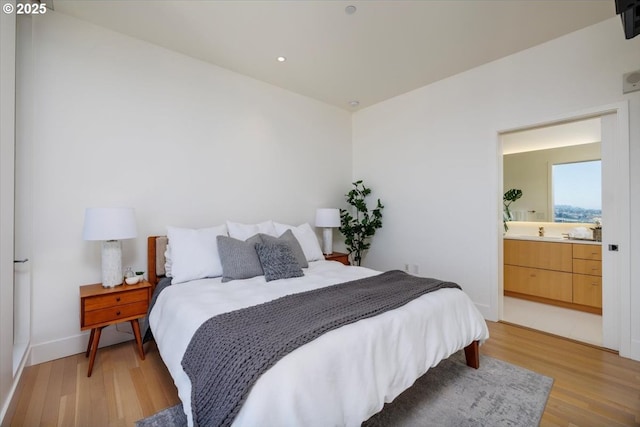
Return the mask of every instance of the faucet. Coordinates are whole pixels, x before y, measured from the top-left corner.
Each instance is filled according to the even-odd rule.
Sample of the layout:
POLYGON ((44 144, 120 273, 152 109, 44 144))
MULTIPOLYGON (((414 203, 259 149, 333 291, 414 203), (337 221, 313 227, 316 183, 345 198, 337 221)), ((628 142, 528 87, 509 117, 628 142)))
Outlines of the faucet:
POLYGON ((538 232, 538 236, 540 237, 544 237, 544 233, 545 233, 544 227, 540 226, 542 227, 539 227, 538 232))

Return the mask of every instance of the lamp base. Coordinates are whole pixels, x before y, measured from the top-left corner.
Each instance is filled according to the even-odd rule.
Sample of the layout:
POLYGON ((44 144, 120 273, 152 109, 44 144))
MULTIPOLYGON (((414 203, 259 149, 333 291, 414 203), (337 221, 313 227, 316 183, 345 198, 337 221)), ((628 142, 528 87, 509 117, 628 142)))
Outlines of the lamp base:
POLYGON ((120 241, 116 240, 111 240, 107 241, 104 241, 102 245, 102 286, 106 288, 111 288, 122 284, 123 280, 122 265, 122 254, 120 241))
POLYGON ((323 228, 323 254, 326 255, 333 253, 332 246, 333 228, 328 227, 324 227, 326 228, 323 228))

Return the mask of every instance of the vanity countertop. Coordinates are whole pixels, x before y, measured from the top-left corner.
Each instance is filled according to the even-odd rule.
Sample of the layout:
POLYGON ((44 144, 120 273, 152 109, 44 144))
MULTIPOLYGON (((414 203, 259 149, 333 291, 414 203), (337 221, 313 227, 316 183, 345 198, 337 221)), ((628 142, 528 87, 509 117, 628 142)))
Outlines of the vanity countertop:
POLYGON ((602 245, 602 242, 598 241, 591 240, 573 239, 566 238, 562 236, 544 236, 544 237, 525 235, 507 235, 509 234, 503 236, 504 239, 519 240, 539 241, 555 243, 570 243, 583 244, 598 245, 602 245))

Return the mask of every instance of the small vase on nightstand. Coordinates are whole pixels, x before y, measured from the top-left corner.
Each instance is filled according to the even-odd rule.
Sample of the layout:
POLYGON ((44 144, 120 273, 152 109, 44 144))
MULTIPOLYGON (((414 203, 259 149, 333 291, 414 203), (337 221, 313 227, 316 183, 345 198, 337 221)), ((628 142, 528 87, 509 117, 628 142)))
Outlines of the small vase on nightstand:
POLYGON ((125 272, 124 275, 124 281, 126 284, 131 285, 135 284, 139 281, 139 277, 135 275, 136 274, 132 271, 131 267, 128 267, 125 272))

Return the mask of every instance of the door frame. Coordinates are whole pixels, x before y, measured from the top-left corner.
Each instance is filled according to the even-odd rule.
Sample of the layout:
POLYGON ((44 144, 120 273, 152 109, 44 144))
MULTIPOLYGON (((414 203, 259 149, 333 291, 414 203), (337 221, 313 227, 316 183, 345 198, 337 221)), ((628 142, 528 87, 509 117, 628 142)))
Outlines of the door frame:
POLYGON ((603 294, 603 347, 617 349, 622 357, 640 357, 632 354, 631 337, 630 230, 629 113, 628 100, 564 114, 559 114, 533 121, 505 126, 496 133, 496 149, 498 170, 496 187, 498 204, 496 218, 500 219, 497 223, 496 232, 499 237, 497 264, 498 280, 494 287, 494 299, 498 319, 504 319, 503 297, 504 285, 503 268, 504 256, 503 249, 502 204, 503 182, 503 151, 501 135, 508 132, 519 131, 591 118, 600 117, 602 122, 602 141, 603 174, 610 173, 609 179, 614 179, 615 185, 613 189, 603 189, 603 203, 606 191, 610 191, 606 196, 615 199, 616 209, 609 209, 607 223, 603 217, 603 226, 610 229, 603 236, 603 277, 607 273, 607 292, 603 294), (615 255, 607 250, 609 244, 617 244, 619 248, 615 255), (606 162, 610 165, 605 173, 606 162))

